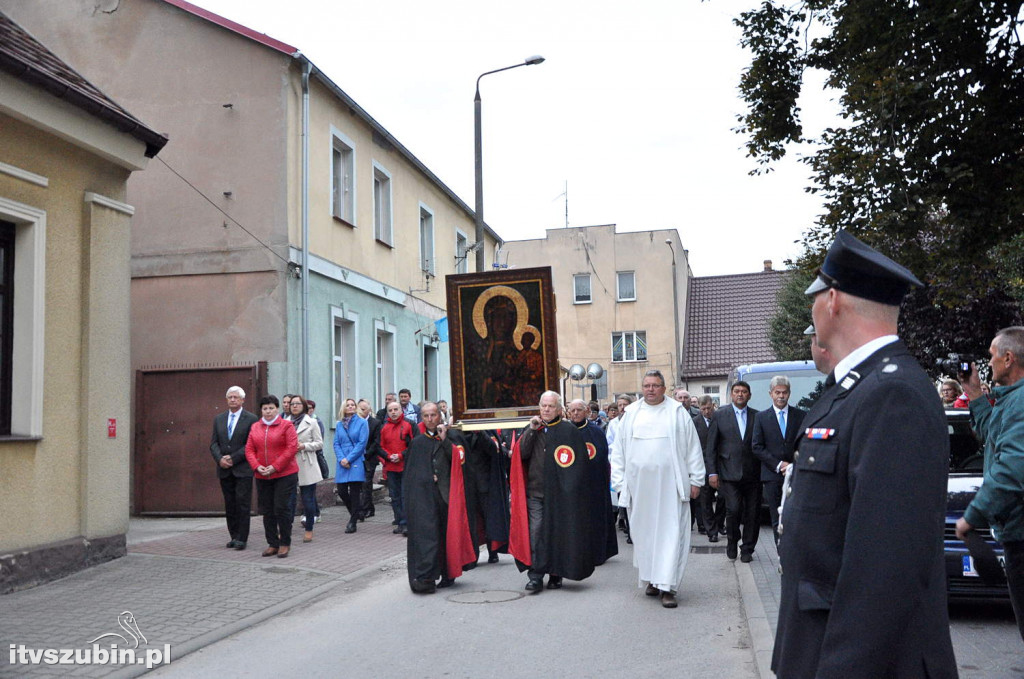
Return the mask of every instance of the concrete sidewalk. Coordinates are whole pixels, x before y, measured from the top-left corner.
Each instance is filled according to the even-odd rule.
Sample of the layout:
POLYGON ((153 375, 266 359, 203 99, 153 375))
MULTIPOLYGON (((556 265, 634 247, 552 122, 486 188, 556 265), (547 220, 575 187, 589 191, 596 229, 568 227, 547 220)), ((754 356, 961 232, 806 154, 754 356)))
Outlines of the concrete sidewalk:
MULTIPOLYGON (((137 676, 146 672, 146 666, 13 663, 11 646, 33 649, 87 649, 98 636, 117 633, 133 641, 118 620, 130 611, 144 640, 139 645, 139 662, 144 650, 170 648, 172 661, 286 611, 321 597, 336 588, 377 570, 401 569, 404 577, 405 538, 392 533, 390 508, 385 504, 353 534, 343 534, 347 515, 342 507, 326 507, 311 544, 302 543, 302 527, 296 522, 291 555, 286 559, 263 558, 262 522, 255 516, 247 551, 225 549, 228 536, 222 519, 132 519, 128 539, 129 556, 45 585, 0 597, 0 643, 4 651, 0 676, 137 676)), ((765 613, 748 565, 736 563, 735 569, 719 569, 723 581, 706 583, 709 587, 737 592, 749 621, 751 650, 764 678, 765 613)), ((690 559, 724 559, 724 554, 696 548, 690 559)), ((108 649, 112 641, 125 648, 121 640, 108 635, 96 643, 108 649)), ((703 544, 694 533, 694 546, 703 544)))

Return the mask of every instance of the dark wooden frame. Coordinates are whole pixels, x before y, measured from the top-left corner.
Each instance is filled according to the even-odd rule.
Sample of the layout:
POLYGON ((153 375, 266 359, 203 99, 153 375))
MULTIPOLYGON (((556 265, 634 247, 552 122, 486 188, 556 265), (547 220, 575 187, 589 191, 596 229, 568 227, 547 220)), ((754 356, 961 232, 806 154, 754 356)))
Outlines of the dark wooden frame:
MULTIPOLYGON (((482 420, 506 421, 536 415, 540 394, 545 390, 558 391, 560 380, 557 351, 557 337, 555 319, 555 303, 550 266, 494 272, 452 275, 446 277, 452 395, 452 412, 455 419, 463 421, 482 420), (513 289, 519 293, 519 298, 501 291, 488 293, 487 299, 506 296, 516 307, 516 325, 512 334, 515 354, 524 358, 523 352, 530 349, 540 352, 541 379, 518 380, 526 371, 515 372, 514 379, 499 381, 516 391, 517 400, 510 404, 481 406, 483 398, 476 394, 477 386, 466 382, 475 380, 488 369, 476 359, 485 340, 477 331, 472 312, 466 313, 491 288, 513 289), (540 342, 524 342, 523 332, 533 336, 533 329, 523 326, 532 326, 540 333, 540 342), (524 302, 528 320, 523 324, 521 317, 524 302)), ((478 310, 479 316, 476 320, 481 321, 487 306, 485 300, 478 310)))

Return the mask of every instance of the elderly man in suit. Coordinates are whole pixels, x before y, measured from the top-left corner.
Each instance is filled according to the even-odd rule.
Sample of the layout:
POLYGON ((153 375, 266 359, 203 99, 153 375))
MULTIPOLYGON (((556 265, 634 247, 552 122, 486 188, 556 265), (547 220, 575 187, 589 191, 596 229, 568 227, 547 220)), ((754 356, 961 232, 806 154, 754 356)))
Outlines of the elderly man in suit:
POLYGON ((787 377, 779 375, 772 378, 769 385, 769 392, 773 406, 755 414, 752 448, 754 454, 761 462, 761 479, 763 496, 769 508, 776 547, 779 541, 779 509, 782 499, 782 489, 785 470, 792 462, 796 443, 802 433, 801 425, 806 411, 789 405, 791 386, 787 377))
POLYGON ((242 387, 232 386, 226 392, 227 411, 218 414, 214 419, 210 453, 217 465, 217 471, 225 503, 225 517, 231 539, 225 546, 230 549, 245 550, 249 532, 252 494, 253 472, 245 457, 245 447, 251 427, 258 419, 254 414, 241 408, 246 397, 242 387))
POLYGON ((949 461, 949 439, 945 416, 932 382, 896 334, 901 300, 910 287, 922 284, 910 271, 845 232, 839 231, 807 296, 813 297, 812 314, 818 342, 835 360, 823 394, 805 416, 780 530, 781 593, 772 669, 778 677, 957 677, 957 665, 950 638, 943 543, 949 461))
POLYGON ((716 411, 709 429, 706 462, 709 484, 721 492, 726 504, 727 556, 731 561, 736 559, 738 545, 742 553, 741 562, 751 562, 759 533, 758 516, 761 498, 760 463, 752 451, 754 420, 757 411, 747 406, 751 394, 749 384, 743 381, 736 381, 730 391, 732 404, 716 411), (740 524, 742 524, 742 544, 740 545, 740 524))

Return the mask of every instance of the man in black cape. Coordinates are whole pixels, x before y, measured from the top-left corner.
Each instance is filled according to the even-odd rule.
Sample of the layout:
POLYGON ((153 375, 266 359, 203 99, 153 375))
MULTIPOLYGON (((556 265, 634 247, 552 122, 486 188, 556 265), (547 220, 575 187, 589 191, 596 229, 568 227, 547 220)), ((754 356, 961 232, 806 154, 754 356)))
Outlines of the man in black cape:
POLYGON ((569 403, 567 410, 569 418, 583 436, 591 463, 588 467, 589 483, 592 497, 591 524, 590 528, 592 540, 595 566, 601 565, 609 558, 618 553, 615 519, 610 494, 610 470, 607 439, 600 426, 588 418, 589 410, 588 404, 579 398, 569 403))
POLYGON ((412 440, 406 452, 403 492, 408 524, 407 564, 410 587, 414 593, 433 593, 437 587, 447 587, 452 585, 463 564, 469 561, 468 557, 454 569, 449 567, 449 555, 452 551, 449 541, 449 512, 454 513, 453 525, 457 528, 464 526, 468 537, 468 523, 465 518, 465 504, 462 485, 461 470, 456 470, 457 478, 453 478, 453 454, 461 453, 464 460, 464 444, 455 433, 449 432, 440 423, 440 415, 436 404, 428 402, 422 406, 420 416, 425 430, 412 440))
MULTIPOLYGON (((591 488, 588 471, 591 464, 583 436, 575 426, 563 420, 561 396, 555 392, 545 391, 540 398, 540 416, 533 417, 525 429, 519 445, 525 479, 531 553, 526 590, 538 594, 543 588, 543 575, 549 574, 548 589, 560 589, 563 577, 581 581, 590 576, 594 569, 593 543, 590 530, 591 488)), ((523 492, 514 487, 512 492, 523 492)))

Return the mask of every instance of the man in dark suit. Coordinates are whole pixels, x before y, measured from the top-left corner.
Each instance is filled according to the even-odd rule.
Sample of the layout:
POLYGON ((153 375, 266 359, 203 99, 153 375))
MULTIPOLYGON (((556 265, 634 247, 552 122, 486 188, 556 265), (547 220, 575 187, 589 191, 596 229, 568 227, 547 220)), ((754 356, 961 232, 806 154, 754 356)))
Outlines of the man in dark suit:
POLYGON ((706 464, 709 484, 720 491, 726 503, 727 557, 732 560, 737 559, 737 545, 742 553, 741 562, 751 562, 759 533, 758 516, 761 496, 760 463, 752 451, 754 420, 757 411, 747 406, 750 396, 750 385, 743 381, 736 381, 730 391, 732 405, 720 409, 714 414, 708 435, 708 449, 706 464), (740 524, 742 524, 742 544, 740 544, 740 524))
POLYGON ((392 392, 388 392, 385 396, 385 402, 383 407, 379 410, 377 412, 375 416, 378 422, 382 424, 387 421, 387 406, 392 402, 397 400, 397 395, 392 392))
POLYGON ((253 471, 246 460, 245 448, 251 426, 258 420, 257 415, 242 409, 246 394, 241 387, 231 386, 226 393, 228 410, 217 415, 214 420, 210 452, 217 465, 218 475, 225 504, 226 522, 231 538, 225 547, 240 550, 245 550, 249 533, 252 492, 253 471))
MULTIPOLYGON (((699 503, 701 510, 700 532, 707 535, 709 542, 719 542, 719 534, 725 534, 725 503, 718 491, 710 486, 705 478, 705 484, 701 489, 699 503)), ((710 424, 715 410, 714 400, 708 395, 703 395, 698 400, 698 414, 692 418, 697 432, 706 461, 708 452, 707 442, 710 424)))
POLYGON ((911 285, 922 285, 910 271, 843 231, 838 232, 815 281, 805 293, 813 297, 812 314, 818 342, 836 361, 822 395, 805 417, 779 529, 782 576, 779 618, 771 667, 778 677, 957 677, 957 667, 950 638, 943 543, 949 459, 949 438, 943 408, 931 381, 896 335, 900 302, 911 285))
POLYGON ((769 508, 776 547, 779 541, 779 507, 782 497, 783 473, 792 461, 796 443, 802 433, 801 425, 806 411, 788 405, 791 391, 789 379, 780 375, 772 377, 769 393, 773 404, 771 408, 758 412, 755 417, 752 444, 753 453, 761 462, 761 477, 763 497, 769 508))

